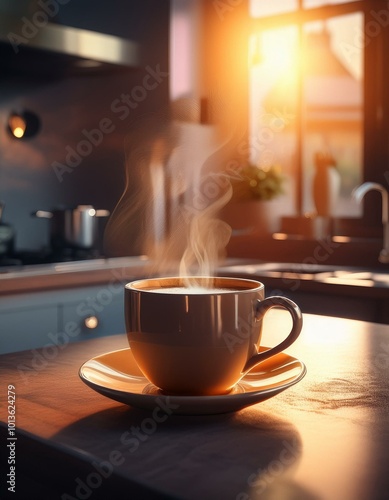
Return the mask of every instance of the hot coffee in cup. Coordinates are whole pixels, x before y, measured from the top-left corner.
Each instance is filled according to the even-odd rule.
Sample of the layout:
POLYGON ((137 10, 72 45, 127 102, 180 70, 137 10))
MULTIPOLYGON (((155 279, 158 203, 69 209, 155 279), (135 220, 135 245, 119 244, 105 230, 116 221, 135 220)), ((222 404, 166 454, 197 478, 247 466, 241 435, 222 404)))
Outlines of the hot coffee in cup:
POLYGON ((212 395, 228 393, 247 372, 262 361, 282 351, 293 343, 301 332, 302 318, 300 309, 292 300, 281 296, 265 297, 265 288, 263 284, 254 280, 233 278, 195 278, 197 287, 185 287, 187 279, 175 277, 138 280, 127 284, 125 288, 125 312, 127 336, 134 357, 144 375, 155 385, 167 393, 186 395, 212 395), (280 306, 288 310, 292 317, 293 323, 291 331, 281 343, 264 351, 259 352, 264 314, 273 306, 280 306))

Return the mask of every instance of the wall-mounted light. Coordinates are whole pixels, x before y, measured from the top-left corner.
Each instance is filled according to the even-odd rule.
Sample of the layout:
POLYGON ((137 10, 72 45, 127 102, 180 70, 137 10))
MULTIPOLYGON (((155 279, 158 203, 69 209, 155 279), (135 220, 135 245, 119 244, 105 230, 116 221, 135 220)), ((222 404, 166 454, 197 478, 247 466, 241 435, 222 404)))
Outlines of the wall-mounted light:
POLYGON ((12 137, 20 139, 30 138, 34 136, 39 132, 41 125, 40 119, 35 113, 28 111, 21 112, 12 112, 9 117, 8 122, 8 130, 12 137))

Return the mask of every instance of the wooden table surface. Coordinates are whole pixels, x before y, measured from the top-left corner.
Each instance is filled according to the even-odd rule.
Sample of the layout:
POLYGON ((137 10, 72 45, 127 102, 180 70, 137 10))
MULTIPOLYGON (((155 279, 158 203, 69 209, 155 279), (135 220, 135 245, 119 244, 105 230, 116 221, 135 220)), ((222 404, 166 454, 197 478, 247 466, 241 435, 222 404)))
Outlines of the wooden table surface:
MULTIPOLYGON (((73 344, 3 355, 0 360, 1 401, 6 401, 8 386, 15 386, 16 400, 16 494, 7 491, 5 474, 8 470, 9 444, 7 424, 7 405, 2 404, 0 430, 2 466, 1 486, 6 494, 0 498, 50 499, 183 498, 193 499, 358 500, 388 499, 389 491, 389 328, 385 325, 305 314, 303 331, 299 339, 287 352, 307 364, 307 374, 301 382, 273 398, 235 413, 205 416, 169 416, 164 421, 151 425, 151 413, 115 402, 94 392, 79 379, 78 371, 83 362, 98 354, 127 347, 125 334, 73 344)), ((272 310, 266 320, 264 345, 271 345, 289 325, 289 318, 283 311, 272 310)))

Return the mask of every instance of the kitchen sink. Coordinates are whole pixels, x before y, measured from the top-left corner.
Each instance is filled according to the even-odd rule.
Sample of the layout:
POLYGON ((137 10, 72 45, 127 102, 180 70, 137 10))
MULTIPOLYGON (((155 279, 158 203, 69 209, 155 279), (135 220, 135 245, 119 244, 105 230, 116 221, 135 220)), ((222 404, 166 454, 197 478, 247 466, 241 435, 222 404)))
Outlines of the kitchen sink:
POLYGON ((303 263, 239 262, 228 262, 222 267, 218 268, 218 275, 252 279, 265 283, 267 296, 281 294, 295 301, 304 313, 327 315, 385 324, 389 324, 388 302, 389 298, 389 267, 365 268, 358 266, 342 266, 326 264, 303 263))
POLYGON ((252 264, 234 265, 222 267, 219 271, 231 273, 239 273, 250 274, 258 277, 281 278, 289 278, 312 279, 316 276, 323 274, 326 275, 331 276, 336 269, 332 266, 304 263, 256 263, 252 264))
POLYGON ((251 275, 257 278, 277 278, 288 279, 311 280, 319 282, 335 283, 354 282, 358 281, 366 286, 368 282, 372 282, 380 286, 389 286, 389 270, 367 270, 362 268, 304 263, 254 263, 252 264, 226 266, 219 269, 219 274, 238 274, 251 275))
POLYGON ((389 286, 389 272, 365 271, 355 271, 341 270, 337 270, 329 273, 320 273, 319 277, 320 279, 345 280, 356 280, 371 281, 377 283, 384 284, 389 286))

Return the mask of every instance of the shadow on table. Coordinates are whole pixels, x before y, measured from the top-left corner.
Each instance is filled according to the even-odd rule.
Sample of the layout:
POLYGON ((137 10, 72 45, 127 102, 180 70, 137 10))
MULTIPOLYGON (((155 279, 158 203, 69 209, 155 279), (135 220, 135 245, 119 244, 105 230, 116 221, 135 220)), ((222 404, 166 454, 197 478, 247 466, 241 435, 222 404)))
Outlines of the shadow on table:
MULTIPOLYGON (((228 499, 245 500, 259 498, 283 498, 305 500, 316 499, 309 492, 303 491, 293 481, 293 473, 298 465, 302 450, 301 439, 295 427, 287 420, 254 407, 235 413, 201 416, 178 416, 170 414, 167 406, 151 412, 120 405, 91 415, 72 424, 53 437, 54 441, 83 452, 87 460, 92 464, 90 474, 100 474, 102 481, 104 475, 138 481, 174 498, 228 499)), ((82 479, 88 485, 88 475, 82 479)), ((75 480, 73 494, 77 485, 75 480)))

